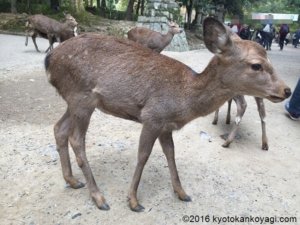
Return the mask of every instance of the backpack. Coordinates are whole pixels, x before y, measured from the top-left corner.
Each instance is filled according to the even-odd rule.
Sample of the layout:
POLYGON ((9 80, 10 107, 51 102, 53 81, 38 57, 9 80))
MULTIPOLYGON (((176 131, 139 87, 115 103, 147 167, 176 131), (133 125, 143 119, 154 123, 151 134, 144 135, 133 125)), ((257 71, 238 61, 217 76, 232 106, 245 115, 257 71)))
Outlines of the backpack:
POLYGON ((282 25, 281 29, 281 33, 285 33, 285 34, 289 33, 289 29, 287 25, 285 24, 283 25, 282 25))

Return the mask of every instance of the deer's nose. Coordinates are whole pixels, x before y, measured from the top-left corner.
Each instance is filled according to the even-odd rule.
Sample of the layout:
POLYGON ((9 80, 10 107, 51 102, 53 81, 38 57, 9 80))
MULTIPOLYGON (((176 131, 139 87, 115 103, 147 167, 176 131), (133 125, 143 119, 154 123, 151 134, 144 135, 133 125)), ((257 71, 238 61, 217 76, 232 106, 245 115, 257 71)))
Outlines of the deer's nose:
POLYGON ((289 88, 285 88, 284 91, 286 99, 287 98, 291 95, 291 89, 289 88))

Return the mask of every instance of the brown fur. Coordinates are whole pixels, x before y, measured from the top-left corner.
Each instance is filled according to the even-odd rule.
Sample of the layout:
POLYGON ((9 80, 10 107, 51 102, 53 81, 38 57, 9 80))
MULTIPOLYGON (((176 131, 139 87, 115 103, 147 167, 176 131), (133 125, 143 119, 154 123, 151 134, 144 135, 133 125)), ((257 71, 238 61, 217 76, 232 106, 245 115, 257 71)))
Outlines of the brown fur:
POLYGON ((65 19, 67 20, 63 23, 61 23, 53 19, 43 15, 38 14, 29 17, 27 22, 26 25, 26 39, 25 44, 27 47, 29 32, 34 44, 37 52, 38 51, 39 53, 39 50, 35 40, 37 36, 44 38, 49 40, 49 47, 46 51, 46 52, 53 49, 53 46, 54 42, 62 42, 66 40, 75 36, 76 35, 74 29, 77 28, 78 23, 76 21, 70 14, 65 14, 65 19))
POLYGON ((91 115, 96 108, 112 115, 142 123, 143 127, 140 138, 138 153, 138 160, 128 195, 130 208, 134 211, 142 211, 143 207, 137 201, 137 191, 143 169, 151 152, 155 139, 159 140, 167 159, 173 187, 179 198, 184 201, 191 200, 182 187, 177 171, 174 156, 174 145, 172 135, 173 130, 179 129, 192 120, 200 116, 204 116, 214 111, 232 97, 239 94, 251 95, 266 98, 275 102, 281 101, 290 95, 290 90, 283 81, 278 78, 267 58, 265 50, 254 42, 235 39, 223 25, 215 19, 207 18, 204 22, 204 38, 207 48, 216 54, 203 72, 199 74, 180 62, 157 53, 129 40, 124 40, 93 34, 84 34, 66 41, 52 51, 45 59, 45 63, 48 79, 67 103, 67 111, 55 126, 54 132, 62 166, 63 175, 66 181, 74 188, 79 188, 84 185, 72 176, 68 147, 69 141, 75 153, 78 164, 82 169, 92 198, 100 209, 110 209, 96 184, 85 153, 85 137, 91 115), (262 64, 263 70, 255 71, 250 67, 254 62, 262 64))
POLYGON ((167 34, 162 34, 158 32, 142 27, 136 27, 132 29, 127 33, 128 37, 128 39, 134 41, 159 53, 167 46, 170 44, 175 34, 181 33, 182 31, 176 23, 172 22, 170 23, 169 24, 169 30, 167 34))

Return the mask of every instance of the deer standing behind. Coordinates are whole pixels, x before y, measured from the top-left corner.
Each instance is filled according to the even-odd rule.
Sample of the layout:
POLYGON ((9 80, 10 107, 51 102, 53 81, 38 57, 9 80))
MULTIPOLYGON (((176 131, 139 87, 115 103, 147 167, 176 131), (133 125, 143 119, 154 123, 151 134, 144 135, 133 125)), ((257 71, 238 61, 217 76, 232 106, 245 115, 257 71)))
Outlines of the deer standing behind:
POLYGON ((178 34, 182 32, 182 29, 178 27, 180 26, 173 21, 168 23, 169 29, 168 33, 166 34, 162 34, 158 32, 142 27, 136 27, 127 32, 128 38, 128 39, 136 42, 155 51, 159 53, 167 46, 170 44, 175 34, 178 34))
POLYGON ((53 45, 56 41, 60 43, 64 41, 77 35, 77 27, 78 23, 76 21, 74 17, 69 14, 65 14, 65 22, 61 23, 53 19, 43 15, 38 14, 29 17, 26 23, 26 38, 25 45, 28 46, 28 36, 30 35, 33 41, 36 51, 40 52, 36 43, 36 37, 39 36, 49 40, 49 46, 46 52, 53 49, 53 45))
POLYGON ((142 126, 138 150, 137 163, 128 194, 128 199, 131 210, 139 212, 144 210, 143 206, 139 204, 137 197, 137 191, 144 167, 151 153, 155 141, 159 139, 163 151, 167 159, 174 191, 182 201, 191 201, 189 195, 184 191, 179 178, 176 166, 172 131, 180 129, 186 124, 198 117, 207 115, 217 109, 227 101, 237 95, 250 95, 268 99, 273 102, 280 102, 290 96, 291 91, 277 75, 267 57, 266 50, 255 42, 233 38, 232 34, 222 23, 212 18, 206 18, 203 25, 204 31, 204 41, 208 49, 215 54, 203 72, 198 73, 182 63, 166 56, 162 55, 129 40, 94 34, 84 34, 66 41, 49 53, 45 59, 46 73, 49 81, 66 102, 67 106, 66 112, 56 124, 54 128, 54 134, 61 162, 63 176, 66 182, 74 189, 85 186, 73 176, 71 166, 68 148, 68 141, 76 156, 77 164, 82 169, 91 197, 99 209, 108 210, 109 206, 100 191, 93 176, 86 154, 85 138, 92 113, 97 108, 104 112, 121 118, 139 122, 142 126), (262 68, 257 69, 258 63, 262 68))
MULTIPOLYGON (((245 112, 247 107, 247 103, 244 96, 242 95, 237 95, 228 101, 228 106, 226 120, 226 124, 230 124, 231 117, 230 112, 231 114, 231 106, 232 100, 234 100, 236 104, 237 108, 237 112, 235 122, 233 127, 228 135, 221 135, 221 137, 225 139, 225 141, 222 146, 225 147, 229 147, 229 146, 232 142, 236 136, 239 125, 245 112)), ((255 99, 261 122, 262 132, 262 150, 267 150, 269 149, 267 136, 266 133, 266 129, 265 116, 266 118, 265 106, 262 98, 256 97, 255 98, 255 99)), ((217 124, 218 120, 219 109, 216 109, 214 119, 212 123, 215 125, 217 124)))

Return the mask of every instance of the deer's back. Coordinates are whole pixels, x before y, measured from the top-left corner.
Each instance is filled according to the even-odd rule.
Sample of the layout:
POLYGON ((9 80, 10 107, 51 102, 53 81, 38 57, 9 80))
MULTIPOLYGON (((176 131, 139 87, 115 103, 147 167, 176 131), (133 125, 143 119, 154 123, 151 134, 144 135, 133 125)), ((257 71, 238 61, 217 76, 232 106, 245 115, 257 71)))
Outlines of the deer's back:
POLYGON ((58 29, 62 24, 59 22, 53 19, 43 15, 37 14, 38 15, 34 15, 30 17, 29 16, 29 21, 33 26, 36 29, 43 33, 48 33, 49 31, 52 32, 58 29))
POLYGON ((161 52, 162 50, 165 46, 161 46, 162 44, 162 40, 163 36, 158 32, 142 27, 138 27, 131 29, 128 33, 128 39, 132 40, 143 45, 144 46, 157 51, 157 52, 161 52))
MULTIPOLYGON (((135 120, 140 120, 140 114, 142 109, 148 104, 154 104, 155 101, 161 104, 168 104, 167 99, 173 101, 179 98, 184 98, 187 83, 195 77, 193 71, 182 63, 152 51, 131 41, 123 39, 117 39, 112 37, 90 34, 84 34, 71 39, 63 43, 52 51, 47 57, 45 62, 49 80, 67 102, 74 95, 81 93, 85 93, 98 99, 96 104, 102 104, 103 110, 115 115, 116 107, 120 111, 124 111, 130 116, 135 117, 135 120)), ((117 116, 126 117, 121 115, 117 116)))

